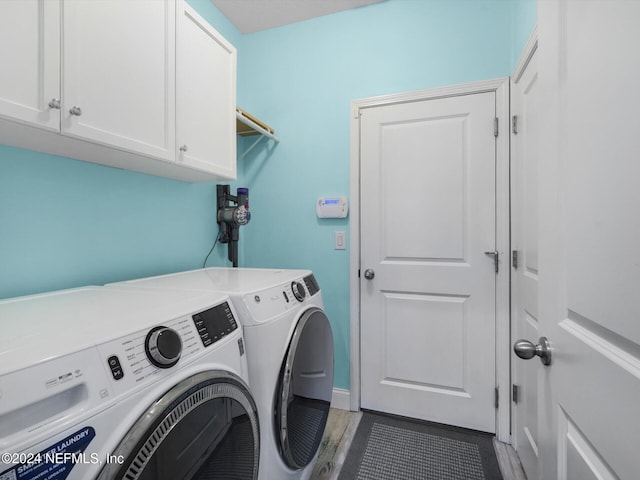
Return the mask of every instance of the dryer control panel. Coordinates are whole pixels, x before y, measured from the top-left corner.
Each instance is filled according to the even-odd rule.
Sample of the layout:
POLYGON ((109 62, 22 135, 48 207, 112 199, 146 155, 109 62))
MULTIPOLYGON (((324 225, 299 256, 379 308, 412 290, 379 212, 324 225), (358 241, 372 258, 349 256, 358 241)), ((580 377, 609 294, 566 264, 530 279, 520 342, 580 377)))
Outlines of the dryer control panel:
POLYGON ((308 301, 320 292, 320 288, 313 274, 303 278, 299 278, 288 283, 250 294, 245 296, 243 303, 248 312, 240 312, 243 314, 248 314, 251 319, 259 323, 267 321, 274 317, 284 313, 299 306, 303 303, 308 301))

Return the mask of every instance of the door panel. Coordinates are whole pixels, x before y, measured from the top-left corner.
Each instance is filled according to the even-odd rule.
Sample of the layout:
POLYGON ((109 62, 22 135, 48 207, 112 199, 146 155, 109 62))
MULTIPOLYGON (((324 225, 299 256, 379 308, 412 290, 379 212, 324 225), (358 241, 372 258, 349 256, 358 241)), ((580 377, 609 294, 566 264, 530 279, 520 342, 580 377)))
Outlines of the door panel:
POLYGON ((381 158, 391 160, 381 165, 381 195, 385 200, 384 213, 380 227, 384 235, 383 251, 385 259, 423 261, 464 260, 464 242, 465 212, 464 203, 466 182, 464 176, 468 159, 464 153, 465 115, 452 118, 430 118, 382 125, 380 133, 382 149, 381 158), (447 202, 442 201, 442 194, 446 195, 447 202), (428 227, 438 225, 437 229, 428 227))
POLYGON ((1 0, 0 5, 0 45, 0 64, 2 68, 0 75, 0 114, 16 120, 55 131, 60 130, 60 110, 48 106, 51 100, 60 99, 60 2, 55 0, 1 0))
POLYGON ((206 21, 186 5, 181 5, 178 20, 177 95, 177 139, 179 147, 187 146, 187 150, 180 152, 178 160, 192 168, 215 173, 227 178, 236 178, 236 52, 233 46, 224 40, 206 21))
POLYGON ((640 107, 640 97, 631 94, 640 82, 640 66, 636 60, 612 55, 640 42, 640 31, 633 26, 640 15, 640 2, 616 1, 579 1, 539 2, 540 38, 541 123, 543 127, 540 161, 540 221, 540 266, 539 299, 540 331, 551 340, 553 358, 551 367, 540 369, 540 478, 607 478, 638 479, 637 438, 640 414, 637 404, 640 393, 640 304, 638 296, 640 281, 640 222, 636 213, 640 198, 637 182, 640 175, 637 111, 640 107))
POLYGON ((488 92, 372 107, 361 111, 361 168, 362 268, 376 271, 373 279, 361 279, 361 357, 362 407, 486 431, 495 432, 495 266, 493 257, 484 253, 495 251, 495 166, 496 150, 493 126, 495 115, 495 92, 488 92))
MULTIPOLYGON (((538 166, 539 116, 538 107, 539 97, 537 63, 537 53, 534 52, 521 75, 512 85, 511 112, 517 119, 517 132, 511 134, 511 207, 512 249, 518 253, 517 266, 512 266, 512 343, 520 339, 538 340, 539 336, 538 295, 538 166)), ((518 386, 518 398, 513 410, 513 444, 520 457, 524 469, 530 479, 537 478, 538 444, 537 411, 537 373, 541 365, 537 362, 525 362, 513 357, 513 383, 518 386)))
POLYGON ((383 363, 385 370, 383 383, 404 382, 426 388, 454 392, 463 392, 465 387, 464 362, 465 298, 412 294, 397 294, 383 291, 385 302, 385 315, 384 347, 385 359, 383 363), (424 340, 421 342, 406 342, 406 332, 410 332, 424 340), (422 362, 407 362, 407 358, 421 358, 422 362), (425 365, 438 365, 437 369, 423 367, 425 365))
POLYGON ((175 158, 175 2, 150 0, 95 2, 76 0, 64 0, 63 5, 62 120, 61 129, 64 134, 171 161, 175 158), (73 107, 80 107, 80 115, 69 113, 73 107))

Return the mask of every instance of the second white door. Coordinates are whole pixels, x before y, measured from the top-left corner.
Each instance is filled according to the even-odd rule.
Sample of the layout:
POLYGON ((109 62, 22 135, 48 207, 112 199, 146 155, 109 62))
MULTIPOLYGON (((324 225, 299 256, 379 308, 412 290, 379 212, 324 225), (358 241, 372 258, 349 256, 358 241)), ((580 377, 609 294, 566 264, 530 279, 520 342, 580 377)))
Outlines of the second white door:
POLYGON ((495 386, 496 262, 493 253, 496 249, 496 139, 494 135, 496 92, 473 94, 405 102, 362 109, 360 125, 361 235, 361 404, 364 408, 495 433, 495 386))

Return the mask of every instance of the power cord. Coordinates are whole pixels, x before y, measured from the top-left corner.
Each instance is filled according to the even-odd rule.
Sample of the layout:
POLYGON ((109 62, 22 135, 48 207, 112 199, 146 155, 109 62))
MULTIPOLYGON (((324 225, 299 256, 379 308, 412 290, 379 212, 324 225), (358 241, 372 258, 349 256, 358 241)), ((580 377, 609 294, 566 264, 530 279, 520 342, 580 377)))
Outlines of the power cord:
POLYGON ((209 257, 214 250, 220 237, 221 231, 221 226, 220 224, 214 243, 206 257, 203 263, 202 268, 205 268, 206 264, 207 261, 209 257))

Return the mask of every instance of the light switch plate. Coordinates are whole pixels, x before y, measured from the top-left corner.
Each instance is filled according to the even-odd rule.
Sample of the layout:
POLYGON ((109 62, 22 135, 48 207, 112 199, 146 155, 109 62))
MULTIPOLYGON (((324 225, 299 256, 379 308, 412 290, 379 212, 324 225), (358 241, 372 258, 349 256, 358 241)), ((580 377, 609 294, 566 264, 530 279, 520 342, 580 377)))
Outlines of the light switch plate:
POLYGON ((335 231, 334 242, 334 249, 337 250, 346 250, 346 232, 344 231, 335 231))

